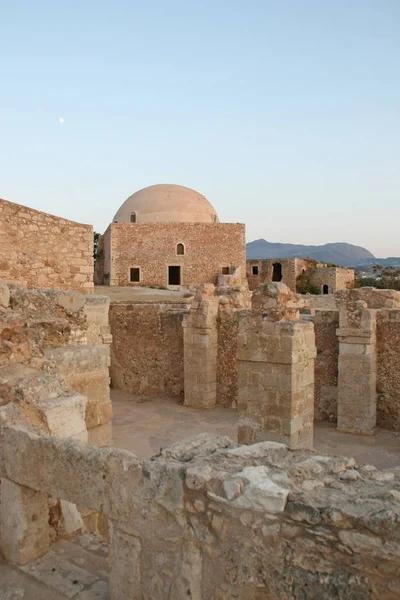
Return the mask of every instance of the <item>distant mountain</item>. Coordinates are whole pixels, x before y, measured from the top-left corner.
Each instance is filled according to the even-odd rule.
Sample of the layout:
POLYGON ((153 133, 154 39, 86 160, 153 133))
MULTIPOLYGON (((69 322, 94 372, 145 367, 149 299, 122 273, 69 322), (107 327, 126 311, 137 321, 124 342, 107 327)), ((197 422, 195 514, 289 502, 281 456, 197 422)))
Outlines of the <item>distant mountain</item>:
POLYGON ((372 253, 365 248, 346 243, 330 243, 320 246, 311 246, 280 243, 273 243, 260 239, 246 244, 247 259, 266 258, 310 258, 318 261, 335 264, 344 267, 373 262, 378 262, 372 253))

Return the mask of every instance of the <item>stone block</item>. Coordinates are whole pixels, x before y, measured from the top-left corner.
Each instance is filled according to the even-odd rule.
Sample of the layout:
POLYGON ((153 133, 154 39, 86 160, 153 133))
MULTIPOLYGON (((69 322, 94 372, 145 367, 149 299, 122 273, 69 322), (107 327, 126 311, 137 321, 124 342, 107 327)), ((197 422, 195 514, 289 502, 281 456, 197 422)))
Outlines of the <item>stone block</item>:
POLYGON ((38 408, 42 419, 51 435, 79 439, 83 441, 88 441, 85 419, 86 401, 86 397, 79 394, 74 394, 68 397, 62 397, 49 401, 37 403, 38 408))
POLYGON ((2 476, 0 490, 0 520, 1 532, 0 547, 6 559, 17 564, 22 565, 46 553, 49 548, 49 522, 48 499, 47 494, 35 490, 18 484, 2 476))
POLYGON ((88 443, 99 448, 107 447, 111 444, 112 436, 112 427, 110 422, 90 429, 88 429, 88 443))
POLYGON ((100 425, 104 425, 112 420, 112 405, 110 401, 105 402, 95 403, 86 403, 86 414, 85 419, 88 430, 96 427, 100 425))
POLYGON ((4 281, 0 281, 0 307, 7 308, 9 307, 10 301, 10 290, 8 286, 4 281))

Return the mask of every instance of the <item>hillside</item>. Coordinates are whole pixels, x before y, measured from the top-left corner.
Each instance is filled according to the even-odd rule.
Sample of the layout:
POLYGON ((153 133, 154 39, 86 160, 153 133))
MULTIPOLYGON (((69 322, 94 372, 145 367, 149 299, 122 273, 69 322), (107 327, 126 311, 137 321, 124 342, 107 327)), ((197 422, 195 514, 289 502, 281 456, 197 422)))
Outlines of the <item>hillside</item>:
POLYGON ((248 259, 263 258, 311 258, 322 262, 333 263, 343 267, 352 266, 377 260, 372 253, 365 248, 346 243, 330 243, 320 246, 277 243, 273 243, 260 239, 246 244, 247 256, 248 259))

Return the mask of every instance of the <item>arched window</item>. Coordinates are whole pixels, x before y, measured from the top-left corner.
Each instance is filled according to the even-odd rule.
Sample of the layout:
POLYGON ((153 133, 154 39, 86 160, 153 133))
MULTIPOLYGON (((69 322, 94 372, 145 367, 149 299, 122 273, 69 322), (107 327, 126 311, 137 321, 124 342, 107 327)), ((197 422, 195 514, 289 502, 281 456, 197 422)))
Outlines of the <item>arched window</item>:
POLYGON ((329 288, 327 284, 324 284, 323 287, 323 294, 328 294, 329 292, 329 288))
POLYGON ((132 223, 136 223, 136 213, 134 212, 132 212, 130 216, 130 222, 132 223))
POLYGON ((178 244, 177 245, 177 255, 184 255, 185 253, 185 251, 184 244, 180 243, 178 244))
POLYGON ((212 217, 212 222, 215 223, 216 223, 217 218, 216 214, 212 214, 211 219, 212 217))

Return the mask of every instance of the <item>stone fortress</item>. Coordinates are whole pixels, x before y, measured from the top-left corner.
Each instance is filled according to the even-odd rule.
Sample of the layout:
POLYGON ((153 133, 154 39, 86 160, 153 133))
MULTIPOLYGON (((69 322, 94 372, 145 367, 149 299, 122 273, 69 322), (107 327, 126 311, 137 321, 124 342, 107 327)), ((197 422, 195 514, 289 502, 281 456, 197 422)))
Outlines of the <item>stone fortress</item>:
POLYGON ((244 225, 220 224, 214 208, 201 196, 180 186, 154 186, 136 193, 124 203, 100 241, 95 279, 107 285, 93 289, 93 228, 1 201, 2 266, 0 292, 0 548, 7 562, 0 565, 19 588, 3 588, 7 598, 101 600, 233 600, 315 600, 337 598, 397 600, 400 596, 400 445, 395 445, 393 462, 378 468, 372 463, 385 452, 378 446, 384 434, 400 440, 400 292, 352 287, 351 274, 332 273, 328 283, 323 266, 319 285, 329 287, 327 294, 314 297, 295 294, 292 278, 308 265, 296 260, 258 261, 257 284, 246 278, 244 225), (141 428, 137 407, 151 405, 154 398, 172 399, 193 417, 202 414, 203 432, 164 447, 143 458, 113 444, 111 387, 130 395, 123 409, 131 415, 130 437, 141 428), (315 435, 322 428, 323 436, 348 440, 347 448, 366 443, 372 459, 358 464, 353 458, 326 454, 315 435), (234 437, 209 434, 206 420, 219 410, 237 417, 234 437), (143 286, 185 286, 185 292, 143 290, 143 286))

